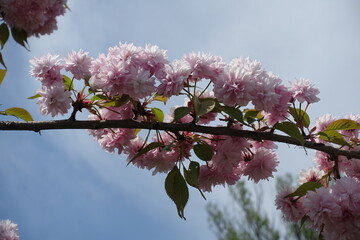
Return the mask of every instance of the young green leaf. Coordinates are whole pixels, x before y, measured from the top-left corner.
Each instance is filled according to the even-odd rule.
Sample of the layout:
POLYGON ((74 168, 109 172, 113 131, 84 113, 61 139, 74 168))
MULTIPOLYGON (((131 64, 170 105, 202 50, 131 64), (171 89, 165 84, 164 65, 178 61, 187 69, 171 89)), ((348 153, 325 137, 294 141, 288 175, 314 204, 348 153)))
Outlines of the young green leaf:
POLYGON ((137 158, 142 155, 148 152, 153 149, 160 147, 161 147, 164 145, 158 142, 153 142, 149 144, 140 150, 128 163, 129 164, 137 158))
POLYGON ((6 68, 7 68, 3 59, 1 52, 0 53, 0 61, 1 65, 2 65, 6 68))
POLYGON ((190 161, 189 167, 188 170, 184 167, 184 176, 187 183, 191 186, 197 188, 199 187, 199 183, 198 181, 200 170, 200 165, 199 163, 194 161, 190 161))
POLYGON ((27 98, 28 99, 35 99, 41 97, 41 95, 40 94, 36 94, 27 98))
POLYGON ((316 182, 306 182, 298 187, 294 192, 284 197, 301 197, 307 194, 308 191, 314 191, 318 188, 322 187, 324 186, 320 183, 316 182))
POLYGON ((6 115, 11 115, 21 119, 25 121, 33 121, 33 119, 30 113, 26 110, 22 108, 12 107, 14 108, 9 108, 4 111, 6 115))
POLYGON ((103 95, 96 95, 92 97, 91 96, 90 100, 94 101, 107 99, 107 97, 103 95))
POLYGON ((281 131, 296 139, 303 145, 305 140, 304 139, 304 138, 300 131, 296 125, 296 124, 289 122, 281 122, 283 123, 278 123, 274 126, 275 128, 276 129, 281 131))
POLYGON ((304 111, 300 109, 294 108, 289 108, 289 111, 292 116, 294 119, 296 123, 298 123, 303 126, 307 128, 309 127, 310 123, 310 119, 308 114, 304 111))
POLYGON ((3 69, 0 69, 0 86, 2 84, 3 80, 5 77, 7 70, 3 69))
POLYGON ((187 107, 179 107, 174 110, 174 117, 173 122, 175 122, 179 120, 183 117, 190 113, 192 110, 191 108, 187 107))
POLYGON ((324 131, 333 130, 349 130, 360 129, 360 124, 353 120, 345 119, 341 119, 337 120, 328 125, 324 131))
POLYGON ((195 145, 194 146, 193 148, 194 152, 199 159, 206 161, 210 161, 212 159, 213 155, 213 150, 211 146, 205 143, 199 143, 195 145))
POLYGON ((3 49, 5 44, 7 41, 9 37, 10 32, 9 31, 8 27, 6 23, 2 23, 0 26, 0 43, 1 49, 3 49))
POLYGON ((222 110, 223 111, 227 114, 234 119, 240 121, 238 122, 243 122, 244 120, 243 121, 243 116, 242 112, 238 109, 234 107, 225 106, 221 106, 222 110))
POLYGON ((208 98, 204 98, 206 99, 199 99, 199 104, 197 104, 196 112, 197 116, 201 116, 212 111, 214 108, 216 104, 214 100, 215 99, 208 98))
POLYGON ((344 138, 341 134, 334 130, 329 130, 321 132, 318 133, 320 138, 326 141, 337 144, 341 146, 350 146, 349 144, 344 138))
POLYGON ((172 199, 175 204, 177 208, 178 214, 181 218, 186 219, 184 215, 184 210, 186 205, 189 198, 189 193, 187 185, 185 180, 177 166, 174 166, 174 167, 168 174, 165 180, 165 189, 168 196, 172 199))
POLYGON ((73 82, 70 78, 65 75, 63 75, 63 81, 65 85, 65 89, 70 91, 71 90, 75 89, 74 88, 73 82))
POLYGON ((161 95, 157 95, 152 99, 155 101, 159 101, 164 103, 165 105, 166 103, 168 99, 169 98, 161 95))
POLYGON ((164 114, 162 110, 158 108, 151 108, 151 112, 155 115, 156 120, 160 122, 163 122, 164 118, 164 114))
POLYGON ((248 122, 250 124, 257 120, 260 120, 262 117, 261 112, 258 112, 260 111, 250 109, 246 111, 244 117, 243 116, 244 121, 248 122))
POLYGON ((15 41, 26 49, 29 50, 27 40, 27 34, 24 30, 20 30, 16 28, 12 27, 14 28, 11 28, 11 32, 12 36, 15 41))

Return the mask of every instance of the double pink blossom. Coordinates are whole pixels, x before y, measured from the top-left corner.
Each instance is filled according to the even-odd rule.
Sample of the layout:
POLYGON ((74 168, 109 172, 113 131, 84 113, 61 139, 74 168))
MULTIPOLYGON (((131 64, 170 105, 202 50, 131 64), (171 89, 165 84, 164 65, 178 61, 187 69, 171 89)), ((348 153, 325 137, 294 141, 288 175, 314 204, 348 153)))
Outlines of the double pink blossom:
POLYGON ((0 223, 0 239, 3 240, 19 240, 18 228, 17 224, 13 223, 9 220, 1 220, 0 223))
POLYGON ((66 4, 67 0, 55 0, 57 1, 49 0, 0 0, 0 11, 4 21, 11 27, 20 30, 24 30, 27 34, 28 37, 33 35, 39 37, 39 35, 49 34, 57 29, 57 22, 56 18, 66 12, 66 4))

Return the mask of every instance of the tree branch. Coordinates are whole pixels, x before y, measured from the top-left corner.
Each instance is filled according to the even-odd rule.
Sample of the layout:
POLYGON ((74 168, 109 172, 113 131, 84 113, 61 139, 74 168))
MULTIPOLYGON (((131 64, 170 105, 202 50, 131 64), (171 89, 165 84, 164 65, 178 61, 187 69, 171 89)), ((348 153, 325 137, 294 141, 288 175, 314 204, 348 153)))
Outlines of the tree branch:
POLYGON ((225 135, 241 137, 260 141, 261 140, 267 140, 289 144, 316 150, 324 152, 330 155, 340 155, 352 158, 360 159, 360 151, 350 151, 338 149, 330 146, 327 146, 321 143, 314 143, 306 140, 303 146, 297 139, 287 136, 280 135, 267 132, 258 132, 246 130, 239 130, 226 127, 218 127, 202 126, 189 123, 184 124, 178 123, 145 122, 140 122, 132 120, 115 120, 85 121, 59 120, 55 120, 53 121, 40 121, 28 122, 6 121, 0 121, 0 130, 11 131, 33 131, 38 132, 42 130, 69 129, 90 129, 113 128, 124 128, 145 129, 164 130, 172 132, 185 131, 192 132, 205 133, 215 135, 225 135))

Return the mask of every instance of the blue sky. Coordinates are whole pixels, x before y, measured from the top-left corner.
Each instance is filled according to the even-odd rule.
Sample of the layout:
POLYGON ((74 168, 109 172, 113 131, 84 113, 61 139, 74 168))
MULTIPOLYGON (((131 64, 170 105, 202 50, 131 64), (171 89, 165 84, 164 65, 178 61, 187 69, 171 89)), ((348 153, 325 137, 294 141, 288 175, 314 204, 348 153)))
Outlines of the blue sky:
MULTIPOLYGON (((320 90, 320 102, 310 107, 309 112, 312 120, 326 113, 340 116, 350 113, 360 113, 359 93, 360 81, 358 71, 360 64, 360 2, 355 0, 286 1, 282 0, 244 0, 148 1, 103 1, 69 1, 70 12, 59 19, 58 30, 49 36, 29 39, 31 53, 12 42, 7 43, 4 55, 9 71, 0 89, 0 101, 2 109, 15 106, 27 108, 36 120, 50 119, 40 115, 36 101, 25 99, 34 94, 40 84, 29 76, 29 59, 49 52, 63 56, 70 50, 82 48, 94 57, 121 41, 143 46, 148 43, 155 44, 166 50, 170 60, 180 58, 186 53, 200 51, 222 56, 227 62, 236 57, 245 56, 261 61, 264 67, 279 75, 286 84, 298 77, 309 78, 320 90)), ((216 239, 208 226, 205 208, 206 203, 196 191, 191 191, 190 200, 185 211, 187 222, 177 216, 175 206, 166 195, 163 185, 165 175, 152 176, 150 172, 131 166, 126 167, 125 157, 106 153, 84 130, 67 130, 63 131, 43 131, 41 135, 30 132, 0 132, 0 219, 10 219, 18 224, 22 239, 38 240, 83 239, 216 239)), ((287 172, 295 173, 311 165, 312 153, 284 145, 279 145, 279 174, 287 172)), ((220 187, 207 196, 209 202, 229 203, 226 188, 220 187)), ((264 187, 267 211, 274 215, 272 205, 274 194, 271 187, 264 187)), ((4 121, 14 119, 1 117, 4 121)))

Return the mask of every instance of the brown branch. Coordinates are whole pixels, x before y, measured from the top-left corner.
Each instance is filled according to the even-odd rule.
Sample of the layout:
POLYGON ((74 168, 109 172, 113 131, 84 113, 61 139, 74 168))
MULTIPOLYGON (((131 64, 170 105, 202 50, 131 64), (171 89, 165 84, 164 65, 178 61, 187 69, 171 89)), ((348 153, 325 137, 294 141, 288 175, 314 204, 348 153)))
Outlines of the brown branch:
POLYGON ((5 121, 0 121, 0 130, 11 131, 33 131, 38 132, 42 130, 69 129, 90 129, 113 128, 124 128, 145 129, 164 130, 172 132, 185 131, 192 132, 205 133, 215 135, 225 135, 241 137, 256 140, 270 140, 275 142, 279 142, 312 149, 324 152, 330 155, 340 155, 352 158, 360 159, 360 151, 350 151, 338 149, 330 146, 327 146, 321 143, 314 143, 306 140, 303 146, 297 139, 287 136, 280 135, 267 132, 257 132, 246 130, 239 130, 226 127, 218 127, 202 126, 191 123, 184 124, 174 123, 146 122, 140 122, 132 120, 111 120, 89 121, 56 120, 54 121, 41 121, 27 122, 5 121))

